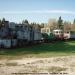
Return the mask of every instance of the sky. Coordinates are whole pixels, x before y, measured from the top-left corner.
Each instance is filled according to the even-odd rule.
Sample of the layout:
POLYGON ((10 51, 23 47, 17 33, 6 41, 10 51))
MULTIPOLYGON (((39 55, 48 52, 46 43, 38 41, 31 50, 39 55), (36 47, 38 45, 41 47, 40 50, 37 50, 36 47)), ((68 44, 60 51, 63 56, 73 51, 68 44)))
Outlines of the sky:
POLYGON ((70 21, 72 22, 75 17, 75 0, 0 0, 0 19, 4 18, 3 17, 8 20, 12 22, 20 22, 25 19, 26 19, 30 22, 43 23, 47 23, 50 18, 54 19, 52 18, 58 19, 59 17, 60 16, 61 16, 63 20, 70 21))

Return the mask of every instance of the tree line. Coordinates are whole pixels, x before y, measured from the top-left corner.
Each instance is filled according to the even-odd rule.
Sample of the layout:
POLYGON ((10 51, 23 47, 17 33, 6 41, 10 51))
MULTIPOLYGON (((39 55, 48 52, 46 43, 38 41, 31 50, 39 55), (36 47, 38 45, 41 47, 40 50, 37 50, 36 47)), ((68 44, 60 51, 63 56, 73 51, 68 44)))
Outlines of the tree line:
MULTIPOLYGON (((62 20, 61 15, 57 21, 55 21, 53 20, 54 21, 51 20, 50 19, 48 23, 46 23, 41 23, 41 24, 33 22, 34 23, 29 23, 27 19, 23 20, 21 24, 25 24, 29 25, 34 28, 39 28, 40 29, 44 27, 45 26, 46 28, 46 24, 47 24, 47 27, 48 25, 51 29, 52 30, 57 29, 61 29, 65 31, 65 32, 68 31, 75 31, 75 18, 72 24, 71 22, 62 20), (52 23, 50 22, 52 21, 52 23)), ((5 20, 6 21, 4 17, 2 20, 0 18, 0 29, 4 24, 5 20)))

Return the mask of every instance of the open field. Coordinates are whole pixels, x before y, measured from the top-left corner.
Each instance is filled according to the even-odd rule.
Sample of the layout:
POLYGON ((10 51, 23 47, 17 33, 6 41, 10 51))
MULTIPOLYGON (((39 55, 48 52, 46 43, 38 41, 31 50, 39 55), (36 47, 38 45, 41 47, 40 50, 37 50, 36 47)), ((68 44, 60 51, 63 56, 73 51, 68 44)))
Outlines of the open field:
POLYGON ((12 60, 11 59, 9 60, 6 59, 0 60, 0 75, 75 75, 75 56, 60 56, 62 57, 57 57, 43 58, 23 58, 15 60, 16 59, 12 60))
POLYGON ((28 46, 24 48, 8 49, 1 49, 0 52, 0 75, 75 75, 75 41, 70 41, 68 42, 61 42, 47 43, 41 44, 30 46, 28 46))

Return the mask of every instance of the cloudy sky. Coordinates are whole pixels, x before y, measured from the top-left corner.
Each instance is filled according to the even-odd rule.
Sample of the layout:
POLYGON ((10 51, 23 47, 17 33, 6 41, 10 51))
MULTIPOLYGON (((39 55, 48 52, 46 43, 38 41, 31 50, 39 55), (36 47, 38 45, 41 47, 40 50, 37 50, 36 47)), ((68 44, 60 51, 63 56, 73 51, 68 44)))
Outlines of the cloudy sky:
POLYGON ((7 20, 16 22, 20 22, 24 19, 27 19, 31 22, 35 22, 39 23, 37 22, 41 23, 43 22, 45 23, 46 22, 47 24, 48 20, 48 19, 53 18, 58 19, 59 16, 63 17, 61 18, 68 21, 71 21, 72 22, 75 17, 75 0, 0 0, 0 18, 2 19, 4 16, 7 20))

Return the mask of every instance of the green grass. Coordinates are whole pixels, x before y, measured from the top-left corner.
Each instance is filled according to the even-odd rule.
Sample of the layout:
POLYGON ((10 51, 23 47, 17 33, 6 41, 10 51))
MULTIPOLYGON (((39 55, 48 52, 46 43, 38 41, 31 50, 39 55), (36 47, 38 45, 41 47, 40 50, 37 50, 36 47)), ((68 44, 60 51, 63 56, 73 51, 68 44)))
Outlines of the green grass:
POLYGON ((21 56, 28 57, 45 57, 58 56, 70 55, 74 55, 75 53, 75 41, 71 41, 67 42, 60 41, 60 42, 49 43, 41 44, 30 46, 28 46, 24 48, 8 49, 4 49, 0 50, 0 57, 4 56, 7 57, 16 57, 14 56, 21 57, 21 56))

